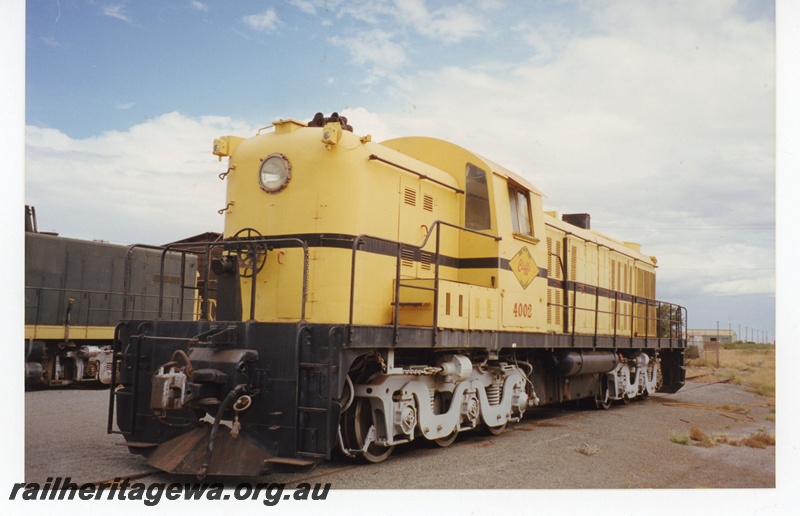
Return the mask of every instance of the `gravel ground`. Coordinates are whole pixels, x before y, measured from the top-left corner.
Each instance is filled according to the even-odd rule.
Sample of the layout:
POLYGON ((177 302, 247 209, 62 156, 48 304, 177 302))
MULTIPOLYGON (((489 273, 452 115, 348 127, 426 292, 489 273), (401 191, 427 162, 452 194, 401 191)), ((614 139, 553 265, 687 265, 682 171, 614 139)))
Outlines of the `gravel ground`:
MULTIPOLYGON (((762 431, 775 435, 774 411, 768 404, 772 401, 734 385, 690 383, 676 395, 652 395, 649 399, 602 411, 563 407, 535 409, 501 436, 463 435, 448 449, 441 449, 421 443, 399 447, 388 461, 375 465, 359 465, 335 460, 309 470, 269 474, 260 481, 285 482, 289 488, 306 479, 330 483, 337 489, 488 489, 720 488, 771 488, 776 486, 776 452, 773 446, 761 449, 742 446, 721 445, 707 448, 670 442, 672 433, 688 433, 694 426, 709 435, 726 434, 731 440, 762 431)), ((55 390, 25 393, 25 482, 45 483, 47 477, 70 476, 77 484, 143 474, 152 471, 140 456, 128 453, 121 436, 106 434, 107 390, 55 390)), ((146 481, 174 481, 175 477, 153 472, 146 481)))

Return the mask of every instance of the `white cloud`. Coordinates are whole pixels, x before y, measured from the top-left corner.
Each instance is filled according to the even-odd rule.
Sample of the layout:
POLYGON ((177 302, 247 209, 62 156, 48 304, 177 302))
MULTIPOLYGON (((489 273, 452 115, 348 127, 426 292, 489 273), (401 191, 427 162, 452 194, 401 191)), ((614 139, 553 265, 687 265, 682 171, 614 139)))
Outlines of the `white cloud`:
POLYGON ((257 129, 226 117, 189 118, 178 113, 169 113, 122 131, 112 131, 84 139, 74 139, 55 129, 26 126, 26 203, 37 205, 40 229, 59 231, 71 237, 130 243, 139 242, 160 244, 208 231, 221 230, 222 219, 215 211, 224 206, 225 183, 216 176, 225 169, 211 153, 212 139, 229 134, 249 137, 257 129))
POLYGON ((771 233, 773 229, 716 229, 687 226, 685 231, 670 231, 671 236, 655 234, 652 238, 656 239, 650 252, 658 254, 662 279, 682 282, 685 291, 712 295, 757 294, 775 295, 775 257, 768 245, 758 245, 758 233, 771 233))
POLYGON ((313 15, 316 14, 316 7, 314 2, 310 0, 290 0, 290 4, 294 6, 304 13, 313 15))
POLYGON ((255 29, 270 32, 276 31, 280 23, 280 21, 274 9, 270 8, 262 13, 244 16, 243 20, 246 24, 255 29))
POLYGON ((775 284, 774 277, 764 277, 754 278, 746 277, 744 278, 738 278, 709 283, 703 290, 704 293, 718 295, 748 295, 761 292, 775 295, 775 284))
POLYGON ((541 22, 536 24, 526 21, 522 21, 511 28, 511 32, 518 36, 523 42, 530 46, 533 53, 530 59, 535 62, 543 62, 552 61, 560 52, 564 50, 564 45, 575 37, 573 28, 551 22, 541 22))
MULTIPOLYGON (((649 39, 625 35, 581 37, 564 42, 564 51, 556 62, 541 64, 534 59, 503 72, 453 67, 416 76, 403 84, 405 96, 420 108, 413 114, 419 126, 438 127, 497 160, 507 157, 545 181, 549 170, 567 172, 580 184, 596 186, 600 181, 617 192, 615 185, 646 186, 648 182, 666 186, 680 178, 682 185, 701 183, 704 191, 716 184, 722 193, 737 185, 729 179, 763 184, 768 190, 773 170, 772 148, 773 130, 772 45, 768 29, 757 33, 750 28, 700 26, 691 38, 698 41, 725 39, 728 44, 711 53, 674 53, 670 50, 683 44, 687 34, 676 35, 669 41, 664 29, 656 25, 647 32, 664 41, 648 47, 649 39), (481 130, 463 120, 479 121, 481 130), (743 169, 745 162, 758 165, 743 169)), ((574 198, 576 191, 553 182, 553 186, 574 198)), ((666 27, 676 20, 665 20, 666 27)))
POLYGON ((429 38, 447 43, 456 43, 464 39, 476 36, 486 31, 486 22, 474 9, 464 5, 449 5, 433 11, 428 10, 425 0, 396 0, 395 4, 398 10, 393 13, 399 22, 412 28, 429 38))
POLYGON ((355 2, 329 3, 330 10, 334 10, 338 18, 351 18, 356 21, 365 23, 369 25, 378 25, 391 16, 395 9, 389 0, 372 0, 365 2, 355 2))
POLYGON ((190 4, 194 9, 205 12, 208 12, 209 8, 206 4, 197 0, 190 0, 190 4))
POLYGON ((361 32, 349 37, 334 36, 329 40, 334 45, 344 47, 349 53, 354 63, 360 66, 364 66, 370 71, 369 75, 363 82, 370 83, 389 74, 407 63, 407 58, 403 46, 395 41, 392 33, 379 29, 375 29, 367 32, 361 32))
MULTIPOLYGON (((358 4, 331 2, 322 3, 326 10, 334 13, 343 22, 337 25, 348 28, 329 38, 330 44, 347 49, 353 63, 366 69, 365 76, 356 82, 370 86, 412 64, 408 53, 426 53, 433 50, 427 45, 444 43, 450 45, 487 33, 487 22, 476 6, 450 5, 430 10, 425 0, 377 0, 358 4)), ((292 3, 305 12, 315 12, 321 4, 307 0, 296 0, 292 3)), ((497 8, 496 4, 478 2, 482 9, 493 10, 497 8)), ((325 25, 337 27, 326 20, 325 25)))
POLYGON ((114 5, 107 5, 103 6, 102 14, 105 16, 115 18, 128 23, 132 23, 132 21, 125 12, 125 6, 121 4, 114 5))
POLYGON ((378 114, 370 112, 365 107, 356 107, 342 110, 342 115, 348 118, 348 124, 352 126, 355 133, 362 135, 372 135, 372 141, 378 142, 389 139, 394 136, 390 129, 378 114))
MULTIPOLYGON (((478 36, 488 31, 485 12, 497 10, 498 6, 491 2, 471 2, 467 4, 450 4, 431 10, 425 0, 376 0, 368 2, 354 4, 346 3, 326 3, 326 8, 336 12, 339 18, 349 18, 375 29, 392 27, 401 28, 409 33, 419 34, 431 40, 448 44, 457 43, 465 39, 478 36)), ((407 46, 414 46, 413 37, 407 46)), ((303 0, 303 4, 309 3, 303 0)))

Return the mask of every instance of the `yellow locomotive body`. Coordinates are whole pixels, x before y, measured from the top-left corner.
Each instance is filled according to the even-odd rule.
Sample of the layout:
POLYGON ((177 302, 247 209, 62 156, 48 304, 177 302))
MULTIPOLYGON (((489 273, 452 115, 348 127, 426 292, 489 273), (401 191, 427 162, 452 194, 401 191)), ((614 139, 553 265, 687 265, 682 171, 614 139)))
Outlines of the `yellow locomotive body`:
POLYGON ((215 141, 214 155, 228 158, 224 241, 207 244, 208 249, 222 247, 222 256, 210 266, 218 280, 216 320, 173 323, 132 321, 121 324, 116 358, 122 362, 117 400, 117 424, 128 440, 158 447, 150 463, 167 471, 231 474, 255 473, 270 464, 329 458, 333 450, 372 461, 384 460, 394 446, 423 436, 446 447, 461 432, 480 426, 496 434, 534 405, 586 398, 602 407, 659 390, 676 391, 684 382, 685 309, 655 300, 655 258, 643 255, 635 244, 621 242, 588 229, 588 215, 564 216, 569 223, 542 209, 542 193, 521 176, 452 143, 425 137, 400 138, 378 143, 354 134, 340 116, 318 117, 308 124, 292 120, 275 121, 273 130, 246 139, 228 135, 215 141), (235 459, 213 458, 213 444, 244 449, 218 434, 220 422, 234 417, 249 445, 235 459), (215 416, 213 428, 185 433, 146 422, 145 413, 175 429, 195 419, 200 411, 215 416), (204 460, 187 458, 177 467, 168 450, 186 448, 190 438, 204 460), (144 353, 158 369, 149 381, 130 364, 144 353), (136 342, 137 352, 122 353, 125 342, 136 342))
MULTIPOLYGON (((245 228, 253 228, 258 234, 320 239, 320 245, 310 250, 305 321, 316 323, 339 323, 349 320, 350 281, 354 281, 354 324, 390 325, 394 322, 396 250, 389 247, 385 252, 359 253, 355 279, 351 278, 352 246, 339 244, 360 234, 403 243, 400 262, 399 324, 403 326, 433 326, 433 288, 439 289, 437 328, 492 331, 525 330, 531 332, 656 337, 655 324, 646 324, 645 306, 634 312, 631 296, 655 300, 655 258, 642 255, 637 244, 623 243, 593 231, 558 220, 555 213, 542 211, 542 193, 524 178, 449 142, 428 138, 402 138, 378 144, 345 130, 336 144, 322 141, 323 128, 309 128, 294 120, 275 121, 275 132, 244 140, 227 137, 226 151, 216 151, 219 156, 230 156, 224 235, 232 237, 245 228), (274 194, 258 188, 258 171, 266 155, 284 155, 293 170, 285 188, 274 194), (436 237, 440 262, 436 272, 436 237), (563 288, 566 281, 576 286, 572 290, 563 288)), ((302 250, 295 249, 266 254, 264 272, 256 287, 255 321, 299 320, 301 315, 302 250)), ((252 277, 242 278, 242 292, 250 292, 252 277)), ((249 297, 243 296, 244 312, 249 313, 249 297)))

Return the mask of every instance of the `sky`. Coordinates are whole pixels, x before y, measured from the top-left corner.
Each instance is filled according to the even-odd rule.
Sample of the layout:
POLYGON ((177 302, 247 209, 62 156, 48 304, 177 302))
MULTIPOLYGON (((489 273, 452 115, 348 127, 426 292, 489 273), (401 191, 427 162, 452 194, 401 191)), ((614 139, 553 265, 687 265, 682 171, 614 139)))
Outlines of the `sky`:
POLYGON ((357 134, 371 134, 374 140, 413 135, 432 136, 457 143, 525 176, 546 195, 544 208, 562 213, 590 212, 593 228, 616 238, 640 243, 645 254, 658 256, 658 298, 688 307, 690 328, 732 328, 741 338, 772 341, 775 337, 776 33, 774 4, 760 0, 642 1, 385 0, 183 1, 28 0, 25 27, 25 203, 36 206, 40 229, 78 238, 161 244, 207 231, 221 231, 224 185, 216 176, 226 168, 211 153, 213 138, 229 134, 248 137, 280 117, 308 121, 316 111, 345 113, 357 134))
MULTIPOLYGON (((545 209, 566 213, 590 212, 593 228, 622 240, 639 242, 644 252, 658 257, 658 298, 687 306, 690 327, 759 331, 774 340, 777 295, 778 333, 789 345, 779 347, 779 380, 792 377, 798 328, 795 193, 799 191, 800 94, 787 95, 785 83, 800 83, 796 65, 800 58, 798 2, 777 0, 777 11, 769 0, 575 0, 571 1, 467 0, 455 3, 418 0, 157 1, 30 0, 0 3, 0 63, 4 74, 0 84, 5 178, 0 205, 7 249, 22 248, 22 216, 22 202, 37 207, 40 229, 71 237, 125 243, 164 243, 203 232, 221 230, 225 186, 216 176, 226 168, 211 153, 212 139, 229 134, 248 137, 278 118, 310 119, 316 111, 345 113, 358 134, 372 134, 374 140, 421 134, 455 142, 523 175, 545 193, 545 209)), ((0 290, 7 299, 22 299, 21 274, 0 274, 0 290)), ((741 497, 723 497, 731 514, 755 514, 749 493, 741 497)), ((20 454, 23 425, 10 425, 0 440, 20 454)), ((0 259, 6 272, 22 268, 21 253, 3 252, 0 259)), ((22 459, 2 471, 3 486, 21 478, 22 459)), ((22 380, 4 376, 13 399, 22 399, 22 380)), ((792 399, 780 396, 781 413, 795 416, 792 399)), ((12 342, 21 339, 22 325, 4 325, 12 342)), ((782 445, 781 458, 797 447, 782 445)), ((797 461, 783 459, 780 470, 797 461)))

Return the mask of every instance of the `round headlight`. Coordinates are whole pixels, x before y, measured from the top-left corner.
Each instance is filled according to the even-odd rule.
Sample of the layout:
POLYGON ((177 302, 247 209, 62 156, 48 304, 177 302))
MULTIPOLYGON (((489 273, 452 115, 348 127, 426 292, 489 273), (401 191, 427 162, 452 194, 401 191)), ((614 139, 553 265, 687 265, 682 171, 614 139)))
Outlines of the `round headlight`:
POLYGON ((261 166, 259 176, 260 187, 265 191, 269 193, 277 193, 284 189, 288 183, 291 177, 291 165, 288 159, 282 154, 272 154, 265 159, 261 166))

